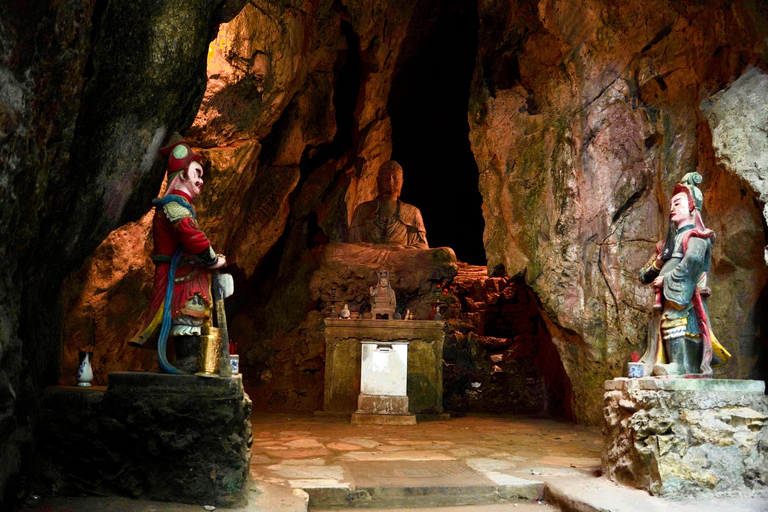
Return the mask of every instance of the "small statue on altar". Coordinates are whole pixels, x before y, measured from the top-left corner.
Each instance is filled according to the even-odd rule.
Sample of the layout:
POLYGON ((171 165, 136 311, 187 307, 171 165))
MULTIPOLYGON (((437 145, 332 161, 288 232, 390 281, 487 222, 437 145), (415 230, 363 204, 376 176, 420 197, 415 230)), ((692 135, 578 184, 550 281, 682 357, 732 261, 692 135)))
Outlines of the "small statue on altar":
POLYGON ((203 168, 199 162, 201 157, 195 153, 179 134, 175 133, 160 153, 168 156, 167 171, 168 186, 163 197, 153 200, 155 211, 153 222, 154 249, 152 258, 155 264, 154 283, 150 305, 142 326, 129 343, 137 347, 152 348, 157 342, 161 369, 167 373, 196 373, 202 325, 211 318, 211 270, 223 267, 227 259, 213 250, 210 242, 198 225, 192 202, 200 194, 203 183, 203 168), (165 360, 165 344, 167 335, 173 336, 177 355, 175 367, 165 360))
POLYGON ((389 271, 384 269, 376 271, 377 279, 377 285, 370 287, 371 303, 371 314, 373 319, 393 319, 396 307, 396 299, 394 290, 391 288, 389 280, 389 271))
POLYGON ((710 294, 709 281, 712 243, 714 239, 714 232, 704 226, 701 214, 703 195, 696 185, 703 181, 699 173, 687 173, 679 184, 675 186, 670 204, 670 224, 667 239, 657 245, 657 252, 641 270, 639 278, 642 283, 651 284, 657 291, 657 306, 649 326, 648 348, 642 359, 644 376, 680 376, 689 375, 712 377, 712 367, 726 363, 731 356, 720 344, 712 331, 706 302, 710 294))
POLYGON ((387 245, 428 249, 425 228, 421 213, 418 208, 399 200, 403 182, 403 169, 397 162, 390 160, 380 166, 377 178, 378 194, 375 199, 358 205, 353 214, 348 241, 355 244, 360 243, 367 243, 379 245, 387 245))

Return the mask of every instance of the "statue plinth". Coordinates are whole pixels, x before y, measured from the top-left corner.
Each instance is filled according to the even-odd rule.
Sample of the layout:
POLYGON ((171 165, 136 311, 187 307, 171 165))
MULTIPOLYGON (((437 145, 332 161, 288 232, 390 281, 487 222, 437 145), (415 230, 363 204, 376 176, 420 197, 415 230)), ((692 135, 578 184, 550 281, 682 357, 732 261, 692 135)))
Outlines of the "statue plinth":
POLYGON ((309 285, 312 298, 327 304, 335 302, 347 303, 352 311, 361 311, 361 308, 372 306, 371 287, 377 283, 376 272, 383 268, 390 270, 389 283, 397 296, 398 312, 403 316, 407 309, 414 313, 416 318, 426 318, 430 310, 430 304, 434 299, 434 283, 450 280, 457 274, 457 263, 454 252, 449 248, 422 249, 389 247, 366 244, 331 243, 324 250, 320 266, 313 274, 309 285))
POLYGON ((149 372, 110 372, 108 388, 54 387, 46 389, 43 400, 44 413, 41 449, 61 480, 55 483, 63 492, 84 492, 83 482, 99 483, 94 492, 160 501, 229 507, 243 506, 247 499, 245 489, 251 452, 252 433, 250 419, 251 401, 244 392, 240 376, 229 378, 202 378, 190 375, 174 375, 149 372))
POLYGON ((714 379, 664 378, 646 377, 635 379, 620 378, 605 382, 605 430, 602 464, 604 474, 614 481, 646 490, 655 495, 673 498, 716 496, 737 492, 744 495, 766 491, 768 455, 760 446, 768 445, 768 397, 764 396, 765 383, 761 381, 714 379))
POLYGON ((380 342, 408 342, 407 367, 407 389, 408 409, 411 414, 442 414, 442 393, 443 385, 442 358, 445 322, 440 321, 414 320, 334 319, 326 318, 325 323, 326 355, 324 400, 324 413, 354 413, 359 407, 358 399, 361 392, 361 369, 362 343, 367 341, 380 342))

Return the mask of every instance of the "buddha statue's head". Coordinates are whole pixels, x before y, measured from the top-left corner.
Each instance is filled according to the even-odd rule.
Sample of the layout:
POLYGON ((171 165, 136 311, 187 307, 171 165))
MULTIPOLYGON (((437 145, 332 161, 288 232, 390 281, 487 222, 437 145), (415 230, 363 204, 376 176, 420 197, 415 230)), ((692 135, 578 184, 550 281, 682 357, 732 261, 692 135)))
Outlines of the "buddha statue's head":
POLYGON ((390 160, 385 162, 380 166, 377 177, 378 193, 379 197, 384 199, 393 201, 398 199, 400 195, 403 183, 403 169, 395 160, 390 160))

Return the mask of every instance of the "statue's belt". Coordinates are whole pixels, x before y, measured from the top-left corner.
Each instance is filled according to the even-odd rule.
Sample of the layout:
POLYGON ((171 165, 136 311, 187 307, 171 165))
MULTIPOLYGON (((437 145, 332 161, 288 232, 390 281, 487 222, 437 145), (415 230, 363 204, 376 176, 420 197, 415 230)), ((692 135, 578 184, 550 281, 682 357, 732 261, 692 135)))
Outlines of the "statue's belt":
MULTIPOLYGON (((198 258, 194 256, 182 256, 178 263, 178 268, 188 265, 199 267, 205 267, 202 261, 198 258)), ((200 272, 200 268, 195 268, 187 275, 179 277, 174 277, 174 283, 179 283, 188 281, 196 277, 200 272)), ((154 255, 152 258, 153 262, 158 263, 171 263, 172 259, 172 256, 164 255, 154 255)))
MULTIPOLYGON (((180 259, 178 263, 178 267, 189 265, 205 267, 206 266, 199 257, 193 256, 184 255, 180 259)), ((171 263, 173 257, 170 255, 153 255, 152 259, 154 263, 171 263)))

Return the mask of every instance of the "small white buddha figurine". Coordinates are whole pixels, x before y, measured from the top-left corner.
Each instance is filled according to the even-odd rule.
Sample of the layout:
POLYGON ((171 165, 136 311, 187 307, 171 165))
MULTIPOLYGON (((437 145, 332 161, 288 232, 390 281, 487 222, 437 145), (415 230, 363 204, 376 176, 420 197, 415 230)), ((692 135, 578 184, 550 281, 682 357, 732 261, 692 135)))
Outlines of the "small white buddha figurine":
POLYGON ((343 308, 339 316, 343 319, 349 319, 351 315, 350 311, 348 307, 348 304, 345 303, 343 308))

